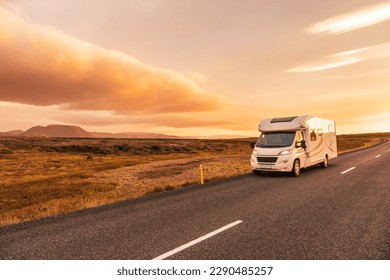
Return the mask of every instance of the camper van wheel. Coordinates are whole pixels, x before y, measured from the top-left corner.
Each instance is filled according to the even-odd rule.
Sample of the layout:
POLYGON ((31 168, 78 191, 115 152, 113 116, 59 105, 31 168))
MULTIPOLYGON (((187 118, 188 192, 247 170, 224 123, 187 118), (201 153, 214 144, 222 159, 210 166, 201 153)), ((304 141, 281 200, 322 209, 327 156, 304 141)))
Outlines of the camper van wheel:
POLYGON ((295 159, 293 164, 292 173, 293 176, 296 177, 300 176, 300 163, 298 159, 295 159))
POLYGON ((322 168, 327 168, 328 166, 328 155, 326 155, 324 161, 320 164, 322 168))
POLYGON ((256 175, 260 175, 261 173, 261 171, 257 170, 252 170, 255 176, 256 175))

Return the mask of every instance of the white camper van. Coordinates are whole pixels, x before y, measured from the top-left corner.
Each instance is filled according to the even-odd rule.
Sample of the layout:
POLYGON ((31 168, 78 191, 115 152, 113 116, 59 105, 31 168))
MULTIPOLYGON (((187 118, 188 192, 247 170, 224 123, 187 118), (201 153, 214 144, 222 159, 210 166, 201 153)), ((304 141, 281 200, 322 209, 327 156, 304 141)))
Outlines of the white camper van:
POLYGON ((322 167, 327 168, 329 160, 337 157, 337 149, 335 121, 320 118, 308 115, 300 116, 264 119, 260 122, 258 129, 261 133, 255 145, 253 145, 253 152, 251 158, 251 166, 254 173, 258 174, 264 171, 269 171, 290 172, 296 177, 300 175, 301 168, 305 168, 320 163, 322 167))

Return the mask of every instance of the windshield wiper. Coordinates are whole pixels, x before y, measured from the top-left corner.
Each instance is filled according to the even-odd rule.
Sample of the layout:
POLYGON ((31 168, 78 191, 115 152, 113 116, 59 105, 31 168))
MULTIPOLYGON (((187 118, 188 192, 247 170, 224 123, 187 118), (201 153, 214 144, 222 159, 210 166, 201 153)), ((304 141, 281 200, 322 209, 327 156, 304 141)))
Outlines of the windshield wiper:
POLYGON ((268 145, 258 144, 257 147, 268 148, 275 148, 284 147, 288 147, 285 145, 268 145))

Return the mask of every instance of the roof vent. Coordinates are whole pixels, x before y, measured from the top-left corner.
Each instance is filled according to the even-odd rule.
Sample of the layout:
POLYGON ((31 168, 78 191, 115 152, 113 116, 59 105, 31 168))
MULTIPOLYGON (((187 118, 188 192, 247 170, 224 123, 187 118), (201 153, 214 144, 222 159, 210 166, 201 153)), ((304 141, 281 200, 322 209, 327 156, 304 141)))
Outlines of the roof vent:
POLYGON ((277 118, 273 118, 271 121, 271 123, 288 122, 290 122, 297 118, 297 116, 292 116, 294 117, 287 117, 277 118))

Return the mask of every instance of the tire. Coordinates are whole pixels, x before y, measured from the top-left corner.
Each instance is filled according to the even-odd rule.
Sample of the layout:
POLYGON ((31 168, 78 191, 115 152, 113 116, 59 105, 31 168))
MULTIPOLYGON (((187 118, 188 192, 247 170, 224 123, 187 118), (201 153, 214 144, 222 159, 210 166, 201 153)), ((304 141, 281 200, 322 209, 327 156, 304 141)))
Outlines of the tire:
POLYGON ((299 177, 301 172, 300 163, 299 159, 295 159, 293 165, 293 167, 291 173, 293 177, 299 177))
POLYGON ((256 175, 261 175, 261 171, 257 170, 252 170, 255 176, 256 175))
POLYGON ((326 155, 324 161, 320 163, 321 167, 323 168, 327 168, 328 166, 328 155, 326 155))

